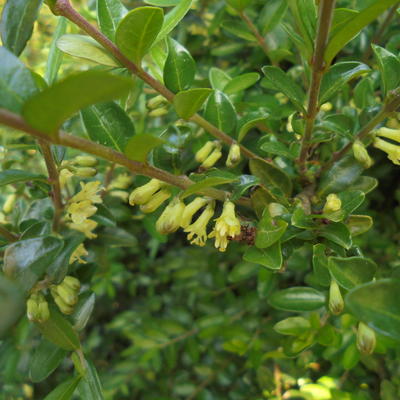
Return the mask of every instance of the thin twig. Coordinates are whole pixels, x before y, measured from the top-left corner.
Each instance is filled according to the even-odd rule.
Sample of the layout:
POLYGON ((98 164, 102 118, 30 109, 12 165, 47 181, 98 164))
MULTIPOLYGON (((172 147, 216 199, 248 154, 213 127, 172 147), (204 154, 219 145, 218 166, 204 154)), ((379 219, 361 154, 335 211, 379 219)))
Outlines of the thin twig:
POLYGON ((246 24, 255 37, 260 46, 266 55, 268 55, 269 51, 269 49, 266 43, 264 38, 260 33, 257 27, 245 13, 246 12, 242 11, 238 13, 241 18, 246 24))
POLYGON ((280 367, 277 363, 274 363, 274 373, 275 391, 277 399, 278 400, 282 400, 282 381, 281 383, 282 376, 281 372, 280 367))
POLYGON ((301 150, 298 162, 299 162, 299 169, 302 175, 305 175, 307 157, 310 146, 310 140, 312 136, 315 121, 318 111, 318 105, 319 95, 322 77, 328 66, 324 62, 324 53, 328 40, 333 13, 335 6, 335 0, 323 0, 320 4, 317 33, 313 58, 312 61, 312 71, 311 82, 308 97, 307 112, 305 116, 305 130, 301 145, 301 150))
POLYGON ((18 241, 19 237, 13 233, 7 230, 7 229, 0 225, 0 235, 4 237, 7 241, 12 242, 18 241))

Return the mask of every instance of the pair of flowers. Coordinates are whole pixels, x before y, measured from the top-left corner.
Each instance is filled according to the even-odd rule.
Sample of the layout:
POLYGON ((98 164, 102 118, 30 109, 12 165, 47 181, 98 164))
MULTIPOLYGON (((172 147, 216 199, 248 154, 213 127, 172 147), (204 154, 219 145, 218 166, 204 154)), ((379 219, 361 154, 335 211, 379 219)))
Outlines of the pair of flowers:
MULTIPOLYGON (((215 200, 198 197, 187 205, 178 197, 174 197, 162 213, 157 221, 156 226, 157 230, 163 234, 168 234, 176 231, 182 227, 187 234, 187 237, 191 244, 195 244, 200 246, 204 246, 208 237, 215 237, 215 247, 222 251, 226 250, 228 243, 228 237, 232 238, 240 234, 241 228, 239 219, 235 216, 235 205, 229 201, 224 202, 223 210, 220 216, 216 219, 214 228, 210 234, 207 233, 207 226, 214 214, 215 208, 215 200), (196 220, 192 222, 194 215, 200 211, 201 209, 201 213, 196 220)), ((146 184, 136 189, 130 194, 129 199, 130 205, 140 205, 141 211, 147 213, 155 211, 161 204, 171 196, 170 191, 166 188, 166 184, 156 179, 153 179, 146 184)))

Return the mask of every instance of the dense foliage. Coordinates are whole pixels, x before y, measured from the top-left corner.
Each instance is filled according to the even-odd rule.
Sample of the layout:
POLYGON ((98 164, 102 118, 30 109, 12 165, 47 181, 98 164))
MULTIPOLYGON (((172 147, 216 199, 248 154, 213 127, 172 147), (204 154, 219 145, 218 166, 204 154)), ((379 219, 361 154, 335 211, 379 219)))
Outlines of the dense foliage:
POLYGON ((399 203, 400 126, 397 111, 400 105, 400 29, 396 0, 123 0, 1 0, 0 90, 1 169, 0 174, 0 240, 2 259, 0 278, 0 399, 13 399, 270 400, 395 400, 400 398, 399 359, 400 322, 399 203))

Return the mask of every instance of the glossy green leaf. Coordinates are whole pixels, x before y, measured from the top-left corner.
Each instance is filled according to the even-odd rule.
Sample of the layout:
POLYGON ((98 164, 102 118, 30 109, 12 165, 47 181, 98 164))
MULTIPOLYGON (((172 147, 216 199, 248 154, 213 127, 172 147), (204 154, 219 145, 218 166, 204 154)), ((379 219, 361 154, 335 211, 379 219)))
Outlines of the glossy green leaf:
POLYGON ((247 73, 235 77, 227 83, 227 84, 224 88, 224 92, 227 94, 232 94, 240 92, 252 86, 259 80, 260 76, 258 73, 247 73))
POLYGON ((62 124, 80 110, 93 104, 104 102, 120 97, 128 93, 132 86, 132 80, 100 71, 92 70, 71 75, 30 98, 24 105, 23 110, 23 115, 25 119, 31 126, 40 131, 54 136, 58 131, 62 124))
POLYGON ((24 182, 33 181, 37 180, 46 182, 47 180, 46 176, 22 170, 8 169, 0 172, 0 186, 19 183, 20 182, 24 182))
POLYGON ((212 89, 202 88, 197 88, 191 89, 185 91, 181 91, 177 93, 174 97, 173 102, 175 109, 180 118, 189 119, 200 110, 202 106, 206 100, 212 92, 212 89))
POLYGON ((400 304, 397 297, 400 292, 400 280, 392 279, 384 279, 373 282, 371 282, 355 288, 348 293, 345 298, 345 302, 347 306, 354 315, 377 331, 394 339, 400 340, 400 304))
POLYGON ((328 266, 330 272, 340 286, 348 290, 364 283, 366 283, 372 280, 375 274, 377 267, 373 261, 369 259, 361 257, 350 257, 346 258, 336 257, 329 257, 328 266))
POLYGON ((235 23, 232 23, 232 20, 227 20, 222 23, 221 26, 223 29, 233 35, 250 42, 256 42, 257 40, 253 33, 249 31, 249 30, 245 23, 241 21, 235 21, 235 23))
POLYGON ((25 47, 33 32, 33 27, 38 15, 39 10, 43 0, 7 0, 2 11, 0 29, 2 44, 15 54, 19 56, 25 47))
POLYGON ((165 143, 165 141, 159 137, 148 134, 137 134, 130 139, 126 145, 124 152, 127 157, 131 159, 136 161, 145 162, 150 151, 159 146, 165 143))
POLYGON ((136 64, 140 65, 142 59, 150 49, 160 31, 164 21, 163 10, 159 7, 139 7, 132 10, 122 19, 117 28, 115 35, 115 42, 118 47, 125 56, 136 64))
POLYGON ((241 262, 237 264, 236 264, 230 272, 228 276, 228 281, 233 283, 242 281, 243 280, 248 279, 256 275, 260 269, 258 265, 251 263, 245 262, 241 262))
POLYGON ((364 215, 351 215, 346 222, 346 225, 350 232, 352 236, 357 236, 362 234, 366 232, 371 228, 373 224, 373 220, 370 216, 364 215))
POLYGON ((298 156, 299 151, 294 151, 282 143, 277 141, 266 141, 261 144, 260 148, 264 151, 271 154, 280 156, 285 157, 291 159, 296 159, 298 156))
POLYGON ((198 182, 193 184, 181 194, 181 198, 183 199, 191 195, 192 194, 200 192, 204 189, 224 184, 227 184, 232 182, 236 179, 235 178, 227 177, 220 177, 217 176, 213 177, 208 177, 198 182))
POLYGON ((225 87, 232 79, 226 72, 218 68, 214 67, 211 67, 209 73, 209 77, 210 83, 212 88, 218 90, 223 91, 225 87))
POLYGON ((297 312, 317 310, 325 305, 325 295, 313 288, 309 287, 291 287, 291 288, 280 290, 273 293, 269 299, 269 303, 272 307, 283 310, 297 312))
POLYGON ((230 6, 239 11, 243 11, 251 2, 251 0, 226 0, 226 1, 230 6))
POLYGON ((103 33, 113 42, 115 38, 115 34, 118 25, 121 20, 127 12, 126 8, 123 5, 120 0, 97 0, 96 4, 97 6, 97 21, 101 31, 103 33))
POLYGON ((59 17, 56 29, 54 33, 50 48, 46 66, 46 69, 44 77, 45 81, 50 85, 54 83, 57 79, 58 74, 61 64, 62 64, 63 54, 57 46, 57 40, 61 37, 66 33, 67 25, 68 20, 64 17, 59 17))
POLYGON ((265 66, 261 69, 265 75, 268 82, 274 89, 281 92, 285 94, 297 109, 301 112, 305 112, 304 103, 305 105, 305 93, 301 87, 289 76, 285 72, 279 68, 274 66, 265 66))
POLYGON ((244 260, 255 264, 259 264, 271 270, 279 270, 282 266, 283 261, 281 247, 279 240, 272 245, 267 248, 263 249, 258 248, 253 246, 247 248, 243 256, 244 260))
POLYGON ((359 11, 357 10, 346 8, 335 8, 330 31, 330 36, 334 36, 338 30, 340 30, 343 26, 343 25, 347 23, 359 13, 359 11))
POLYGON ((346 226, 342 223, 339 222, 337 223, 332 222, 319 230, 318 235, 327 239, 337 244, 346 249, 350 249, 352 242, 350 232, 346 226))
POLYGON ((60 313, 53 308, 50 308, 50 318, 45 322, 36 324, 38 328, 42 334, 46 339, 62 349, 67 350, 76 350, 80 348, 80 343, 79 338, 76 332, 73 328, 69 321, 63 317, 60 313))
POLYGON ((40 382, 47 378, 59 365, 65 357, 67 355, 67 351, 62 349, 54 344, 46 340, 42 340, 37 347, 36 347, 30 360, 29 371, 30 379, 35 383, 40 382))
POLYGON ((280 22, 287 12, 288 6, 287 2, 284 2, 280 0, 269 0, 265 5, 260 18, 261 19, 262 33, 265 34, 273 30, 280 22))
POLYGON ((288 223, 282 220, 278 219, 272 219, 267 209, 262 218, 259 222, 257 226, 257 230, 255 242, 256 247, 263 249, 269 247, 280 239, 284 233, 287 228, 288 223))
POLYGON ((273 329, 277 332, 283 335, 298 336, 303 335, 306 331, 311 329, 311 324, 306 318, 302 317, 290 317, 280 321, 273 326, 273 329))
POLYGON ((0 339, 3 339, 3 337, 8 335, 8 331, 17 321, 20 317, 24 310, 24 302, 25 300, 24 295, 14 282, 1 275, 0 276, 0 300, 1 304, 0 311, 0 339))
POLYGON ((187 49, 171 38, 168 42, 169 53, 165 63, 163 74, 164 82, 168 89, 175 93, 189 89, 194 81, 196 66, 192 57, 187 49))
POLYGON ((378 184, 378 180, 376 178, 365 176, 360 176, 350 187, 351 190, 359 190, 365 193, 366 194, 370 192, 376 188, 378 184))
POLYGON ((78 387, 81 398, 87 400, 103 400, 104 398, 103 394, 102 385, 99 377, 95 367, 91 361, 87 361, 86 366, 87 367, 85 376, 83 378, 78 387))
POLYGON ((134 136, 135 132, 134 126, 131 120, 124 110, 115 102, 107 102, 105 103, 101 103, 82 110, 81 113, 83 123, 90 139, 97 143, 113 148, 122 153, 130 139, 134 136))
POLYGON ((44 400, 70 400, 72 397, 81 379, 80 375, 79 377, 71 378, 62 383, 58 386, 45 397, 44 400))
POLYGON ((317 244, 313 246, 313 257, 312 255, 313 270, 316 278, 318 282, 322 286, 328 287, 330 284, 331 278, 328 267, 328 258, 325 253, 326 246, 322 244, 317 244))
POLYGON ((205 109, 204 115, 207 120, 214 125, 219 129, 228 134, 232 134, 235 129, 237 121, 237 117, 235 109, 233 105, 227 96, 222 92, 216 89, 213 94, 208 98, 205 109))
POLYGON ((268 114, 267 116, 252 118, 248 120, 242 122, 242 119, 239 124, 238 141, 240 143, 251 129, 258 126, 259 125, 265 126, 265 124, 267 121, 268 114))
POLYGON ((333 65, 323 77, 321 84, 320 94, 319 99, 319 103, 321 104, 327 101, 346 84, 346 83, 355 78, 370 71, 370 68, 365 64, 360 62, 350 61, 340 62, 333 65))
POLYGON ((85 35, 71 34, 66 34, 61 37, 57 42, 57 47, 62 51, 70 55, 88 60, 96 63, 113 67, 118 67, 119 64, 100 44, 90 37, 85 35))
POLYGON ((0 47, 0 107, 5 108, 19 114, 25 101, 37 92, 37 86, 31 73, 19 59, 12 53, 4 47, 0 47))
POLYGON ((25 291, 29 291, 42 276, 53 261, 63 246, 63 241, 58 238, 50 236, 46 236, 32 239, 21 240, 8 246, 5 252, 3 269, 6 276, 11 279, 16 281, 21 288, 25 291))
POLYGON ((76 331, 80 331, 84 329, 87 324, 92 313, 94 308, 95 302, 95 293, 90 293, 92 294, 80 296, 80 298, 75 308, 74 312, 72 316, 74 323, 73 327, 76 331))
POLYGON ((400 62, 399 57, 387 50, 381 47, 376 45, 372 45, 373 50, 378 63, 379 68, 381 75, 383 90, 383 95, 385 96, 392 90, 396 88, 400 85, 400 77, 398 72, 400 68, 400 62))
POLYGON ((246 191, 252 187, 257 185, 260 182, 258 178, 252 175, 240 175, 238 180, 233 183, 234 188, 232 192, 231 200, 234 201, 240 198, 246 191))
POLYGON ((398 1, 394 0, 378 0, 373 2, 370 6, 365 8, 351 18, 349 18, 347 22, 341 25, 340 29, 336 30, 335 34, 331 36, 324 53, 324 58, 327 65, 330 65, 333 59, 342 48, 350 41, 366 26, 376 19, 384 11, 394 5, 398 1))
POLYGON ((250 170, 252 174, 260 178, 261 182, 268 188, 277 188, 283 193, 289 196, 292 191, 292 184, 291 180, 286 173, 277 167, 272 164, 265 161, 265 162, 260 159, 252 159, 249 163, 250 170))
POLYGON ((180 2, 180 0, 144 0, 145 3, 153 6, 164 7, 169 7, 178 5, 180 2))

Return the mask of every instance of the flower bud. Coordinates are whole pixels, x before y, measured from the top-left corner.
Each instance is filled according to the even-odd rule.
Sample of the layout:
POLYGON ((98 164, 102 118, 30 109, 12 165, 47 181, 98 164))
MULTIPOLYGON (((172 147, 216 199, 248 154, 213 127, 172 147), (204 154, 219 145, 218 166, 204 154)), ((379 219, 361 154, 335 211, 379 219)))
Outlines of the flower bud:
POLYGON ((222 153, 219 148, 213 150, 213 151, 205 160, 201 165, 201 168, 206 169, 208 169, 214 166, 215 163, 221 158, 222 154, 222 153))
POLYGON ((208 141, 196 152, 195 156, 195 160, 200 163, 204 162, 214 148, 215 146, 215 142, 213 141, 208 141))
POLYGON ((79 177, 92 177, 96 175, 97 174, 97 170, 95 168, 87 167, 73 167, 72 170, 73 174, 79 177))
POLYGON ((320 106, 320 110, 326 112, 331 111, 333 107, 332 104, 333 103, 328 102, 326 103, 325 103, 320 106))
POLYGON ((337 315, 341 313, 343 311, 344 307, 344 301, 339 287, 337 283, 333 278, 331 281, 329 293, 329 309, 332 314, 337 315))
POLYGON ((353 144, 352 148, 355 159, 360 162, 363 166, 366 169, 371 167, 373 163, 373 161, 369 155, 367 150, 362 142, 358 140, 356 140, 353 144))
POLYGON ((113 179, 111 183, 108 187, 108 189, 126 189, 131 185, 132 181, 133 180, 131 175, 124 173, 123 174, 119 174, 115 179, 113 179))
POLYGON ((146 184, 133 190, 129 197, 129 204, 133 206, 136 204, 141 205, 147 203, 151 198, 154 194, 156 192, 160 189, 163 184, 162 182, 156 179, 152 179, 146 184))
POLYGON ((227 159, 226 164, 226 165, 228 168, 232 168, 233 167, 239 163, 241 158, 240 147, 238 144, 235 143, 231 145, 227 159))
POLYGON ((78 299, 77 292, 69 287, 69 286, 63 283, 61 283, 61 284, 57 286, 57 292, 58 294, 67 305, 71 306, 75 305, 78 299))
POLYGON ((365 324, 361 321, 358 326, 357 333, 357 347, 360 352, 364 354, 372 354, 375 348, 376 344, 376 336, 374 330, 370 328, 365 324))
POLYGON ((14 208, 14 207, 17 197, 15 193, 8 195, 5 202, 3 206, 3 211, 6 215, 7 214, 11 213, 14 208))
POLYGON ((94 157, 89 155, 83 155, 81 156, 76 156, 73 160, 74 163, 77 164, 82 167, 94 167, 98 164, 98 160, 94 157))
POLYGON ((329 194, 326 199, 326 202, 323 209, 323 213, 326 214, 332 213, 340 210, 341 208, 341 201, 339 197, 335 194, 329 194))
POLYGON ((38 316, 39 312, 39 307, 37 301, 33 299, 32 300, 32 297, 27 300, 27 316, 29 320, 33 322, 37 321, 38 316))
POLYGON ((179 198, 175 197, 164 210, 159 218, 156 223, 156 228, 158 232, 162 234, 166 234, 174 232, 179 228, 183 212, 185 208, 185 205, 179 198))
POLYGON ((47 301, 43 300, 45 301, 40 302, 38 306, 38 322, 42 323, 46 321, 50 318, 50 314, 48 305, 47 301))
POLYGON ((73 290, 77 292, 80 290, 80 285, 81 287, 80 281, 76 278, 72 276, 68 276, 67 274, 62 282, 63 284, 68 286, 73 290))
POLYGON ((163 189, 153 195, 147 203, 140 206, 140 210, 144 213, 151 213, 155 211, 161 204, 171 196, 171 193, 167 190, 163 189))
POLYGON ((54 296, 53 295, 54 300, 58 307, 60 311, 64 314, 69 315, 73 313, 74 309, 73 307, 65 303, 65 301, 58 295, 54 296))
POLYGON ((168 109, 165 107, 161 107, 163 108, 158 108, 151 111, 148 115, 151 117, 160 117, 167 114, 168 113, 168 109))
POLYGON ((50 315, 47 302, 44 297, 42 293, 33 293, 27 301, 27 316, 30 321, 42 323, 49 319, 50 315))
POLYGON ((155 109, 156 108, 160 105, 164 103, 165 103, 165 99, 161 94, 150 99, 147 103, 147 107, 151 109, 155 109))
POLYGON ((193 215, 201 208, 207 204, 207 200, 204 198, 200 197, 196 197, 192 202, 185 206, 182 216, 181 221, 181 227, 184 228, 188 227, 191 223, 193 215))

